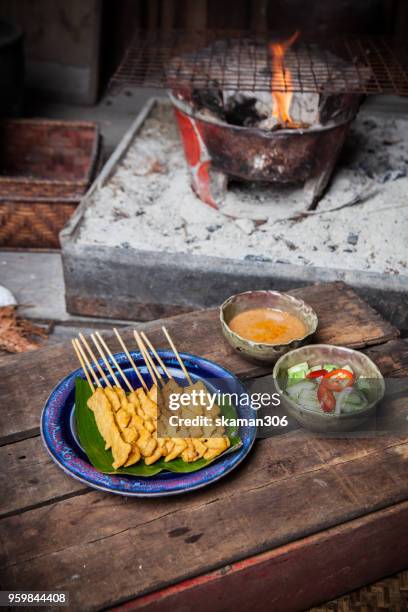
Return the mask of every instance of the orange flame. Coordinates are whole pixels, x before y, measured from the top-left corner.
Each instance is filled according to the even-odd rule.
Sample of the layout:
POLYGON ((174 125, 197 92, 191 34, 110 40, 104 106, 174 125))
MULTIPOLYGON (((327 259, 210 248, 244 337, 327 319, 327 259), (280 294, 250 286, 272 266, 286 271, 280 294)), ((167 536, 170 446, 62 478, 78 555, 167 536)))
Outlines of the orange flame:
POLYGON ((275 88, 282 89, 290 89, 292 85, 292 77, 291 72, 287 67, 285 70, 283 62, 286 52, 298 38, 300 33, 297 30, 290 38, 282 42, 276 43, 271 43, 269 45, 272 62, 273 75, 271 83, 272 87, 272 116, 277 120, 278 124, 289 125, 293 124, 290 114, 290 106, 293 95, 293 91, 275 91, 275 88))

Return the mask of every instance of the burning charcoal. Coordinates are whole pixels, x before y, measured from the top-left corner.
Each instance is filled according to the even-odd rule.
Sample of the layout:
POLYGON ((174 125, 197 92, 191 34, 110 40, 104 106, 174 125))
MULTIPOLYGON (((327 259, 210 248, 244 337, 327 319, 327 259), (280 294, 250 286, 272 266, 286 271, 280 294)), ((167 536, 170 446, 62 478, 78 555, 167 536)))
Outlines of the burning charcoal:
MULTIPOLYGON (((298 44, 293 36, 286 41, 276 43, 251 39, 234 39, 222 40, 171 59, 167 68, 167 82, 176 111, 190 172, 190 182, 197 196, 208 205, 218 208, 225 197, 229 180, 260 181, 268 183, 306 183, 305 196, 314 207, 325 190, 351 121, 357 113, 361 99, 360 95, 344 93, 344 73, 347 72, 350 91, 361 89, 361 81, 370 77, 369 70, 362 66, 357 66, 304 41, 298 44), (305 83, 314 83, 314 92, 305 92, 305 83), (275 129, 285 129, 285 134, 271 134, 275 129), (281 90, 282 79, 288 87, 286 91, 281 90)), ((251 235, 256 228, 250 219, 235 222, 244 233, 251 235)))
POLYGON ((359 239, 359 235, 355 233, 350 232, 347 238, 347 243, 354 246, 357 245, 359 239))
MULTIPOLYGON (((243 40, 218 40, 204 48, 171 59, 167 69, 168 83, 174 97, 188 104, 196 111, 206 111, 218 118, 234 125, 260 127, 272 130, 277 124, 286 126, 287 120, 281 121, 272 103, 274 78, 280 83, 279 62, 273 62, 274 57, 282 57, 278 55, 271 57, 270 46, 249 39, 243 40), (222 90, 223 75, 241 75, 253 75, 256 91, 229 89, 222 90)), ((286 66, 299 66, 289 76, 295 88, 289 100, 291 121, 295 126, 324 125, 334 119, 338 122, 352 118, 358 109, 361 99, 361 95, 345 94, 333 94, 339 87, 338 83, 344 84, 343 72, 347 71, 349 87, 361 85, 361 81, 369 80, 371 73, 367 66, 355 66, 335 55, 314 45, 309 45, 306 54, 294 48, 294 40, 285 42, 284 54, 286 66), (303 83, 314 82, 321 93, 304 92, 303 83)))
POLYGON ((236 94, 228 99, 226 110, 226 119, 229 124, 248 127, 255 126, 264 118, 259 113, 257 107, 258 101, 255 96, 247 97, 243 94, 236 94))
POLYGON ((199 89, 193 90, 192 97, 193 104, 194 104, 197 111, 208 109, 213 114, 221 120, 225 120, 226 116, 224 108, 224 104, 222 92, 220 89, 213 88, 209 89, 199 89))

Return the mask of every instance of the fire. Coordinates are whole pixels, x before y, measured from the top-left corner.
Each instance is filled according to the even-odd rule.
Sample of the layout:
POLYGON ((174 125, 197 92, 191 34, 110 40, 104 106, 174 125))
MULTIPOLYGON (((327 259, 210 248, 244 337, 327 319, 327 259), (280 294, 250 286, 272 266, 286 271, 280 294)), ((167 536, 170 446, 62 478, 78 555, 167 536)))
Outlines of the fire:
POLYGON ((293 95, 293 91, 275 91, 275 88, 281 88, 290 89, 292 85, 292 77, 291 72, 288 68, 284 68, 283 62, 286 52, 298 38, 300 33, 297 30, 290 38, 282 42, 272 43, 269 45, 272 63, 273 75, 271 83, 272 87, 272 116, 277 120, 278 124, 289 126, 293 123, 290 114, 290 106, 293 95))

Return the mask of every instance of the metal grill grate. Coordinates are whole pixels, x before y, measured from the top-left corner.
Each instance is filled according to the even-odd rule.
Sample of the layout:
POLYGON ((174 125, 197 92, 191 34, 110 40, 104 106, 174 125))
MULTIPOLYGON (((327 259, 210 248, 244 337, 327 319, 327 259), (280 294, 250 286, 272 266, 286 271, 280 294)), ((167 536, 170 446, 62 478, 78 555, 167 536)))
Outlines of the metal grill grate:
POLYGON ((270 45, 274 40, 273 36, 253 37, 242 33, 221 31, 190 32, 177 30, 169 33, 137 31, 133 41, 110 83, 112 91, 128 86, 167 88, 183 82, 192 88, 205 89, 217 87, 221 89, 259 92, 264 91, 284 91, 339 93, 386 94, 408 95, 408 49, 404 47, 394 48, 386 38, 345 38, 316 43, 300 39, 285 53, 282 75, 273 74, 270 45))

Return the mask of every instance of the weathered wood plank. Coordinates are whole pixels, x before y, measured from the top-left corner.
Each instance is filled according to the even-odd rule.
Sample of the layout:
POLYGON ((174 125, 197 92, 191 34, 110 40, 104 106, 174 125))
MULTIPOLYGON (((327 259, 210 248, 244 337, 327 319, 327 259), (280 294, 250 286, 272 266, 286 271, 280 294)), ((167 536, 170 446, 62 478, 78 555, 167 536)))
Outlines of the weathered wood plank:
POLYGON ((4 515, 46 503, 56 498, 61 499, 88 490, 84 485, 64 474, 50 459, 39 436, 0 447, 0 488, 1 492, 0 503, 0 517, 4 515))
MULTIPOLYGON (((23 583, 27 589, 62 589, 70 591, 73 609, 95 609, 152 591, 181 580, 204 573, 248 557, 277 547, 408 499, 408 443, 395 445, 345 462, 335 462, 293 477, 284 477, 274 483, 267 480, 268 464, 262 470, 265 475, 261 482, 252 461, 248 461, 224 483, 190 495, 173 499, 135 500, 114 499, 107 495, 96 493, 76 497, 0 520, 2 589, 15 588, 23 583), (240 484, 245 473, 246 487, 240 484)), ((262 447, 268 440, 258 444, 256 452, 261 453, 262 447)), ((309 450, 313 453, 313 445, 310 441, 309 450)))
POLYGON ((408 501, 389 508, 376 512, 342 525, 217 570, 150 594, 111 609, 117 612, 127 612, 139 610, 146 612, 160 612, 188 610, 199 612, 255 609, 259 612, 286 612, 290 610, 302 610, 329 600, 405 568, 407 563, 408 533, 408 501))
POLYGON ((393 340, 383 345, 372 347, 364 351, 377 365, 383 374, 392 378, 401 378, 408 377, 408 339, 402 340, 393 340))
POLYGON ((324 284, 308 286, 290 291, 289 293, 306 301, 313 307, 318 315, 319 323, 315 341, 330 344, 343 345, 352 348, 360 348, 385 342, 399 336, 399 332, 376 311, 354 292, 352 288, 342 282, 336 282, 327 284, 328 291, 326 293, 324 284), (357 339, 356 332, 357 328, 359 331, 357 339))
MULTIPOLYGON (((4 398, 0 426, 0 444, 21 439, 38 431, 40 413, 49 393, 61 378, 77 367, 77 361, 69 344, 62 344, 10 358, 6 364, 0 364, 0 397, 4 398), (20 384, 24 373, 24 385, 20 384)), ((292 293, 307 300, 315 309, 321 322, 315 340, 319 342, 342 344, 346 346, 360 347, 383 342, 398 337, 398 331, 355 294, 353 290, 340 283, 330 283, 297 289, 292 293)), ((167 319, 166 323, 180 350, 200 355, 220 363, 243 378, 269 372, 271 368, 262 368, 246 361, 225 342, 220 331, 217 308, 177 316, 167 319)), ((166 346, 161 331, 162 321, 155 321, 139 326, 147 331, 157 347, 166 346)), ((135 345, 131 330, 123 332, 130 347, 135 345)), ((119 351, 120 347, 116 340, 108 340, 113 349, 119 351)))

